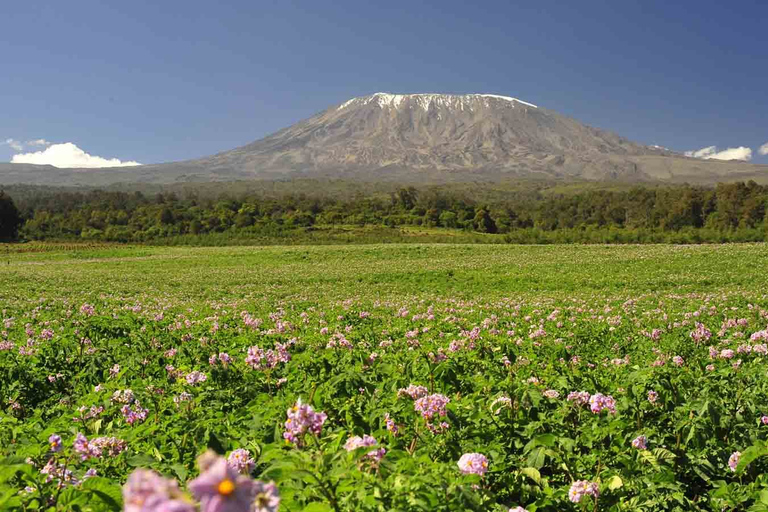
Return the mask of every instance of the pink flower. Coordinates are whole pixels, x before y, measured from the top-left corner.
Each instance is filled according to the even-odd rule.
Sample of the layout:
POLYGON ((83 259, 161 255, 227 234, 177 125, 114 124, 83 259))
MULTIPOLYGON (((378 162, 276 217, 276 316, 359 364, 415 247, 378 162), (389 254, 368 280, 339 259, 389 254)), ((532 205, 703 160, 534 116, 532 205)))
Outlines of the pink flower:
POLYGON ((648 401, 652 404, 655 404, 657 401, 659 396, 657 392, 653 390, 649 390, 647 396, 648 401))
MULTIPOLYGON (((374 446, 378 444, 375 438, 367 434, 362 437, 354 436, 347 440, 344 446, 345 450, 349 451, 353 451, 359 448, 374 446)), ((366 457, 377 462, 381 460, 386 453, 386 449, 381 448, 380 448, 367 452, 366 457)))
POLYGON ((604 410, 608 410, 610 414, 616 414, 615 400, 612 396, 608 395, 604 395, 600 393, 596 393, 590 397, 589 401, 591 410, 594 414, 598 414, 604 410))
POLYGON ((89 443, 88 439, 81 433, 78 433, 73 444, 74 449, 76 453, 80 454, 81 460, 84 461, 91 458, 97 458, 101 456, 102 452, 99 446, 89 443))
POLYGON ((584 391, 578 392, 574 391, 567 394, 567 401, 575 402, 578 405, 583 405, 588 403, 590 399, 590 393, 584 391))
POLYGON ((680 356, 674 356, 672 359, 673 363, 677 366, 679 367, 684 365, 684 359, 680 356))
POLYGON ((61 437, 53 433, 48 440, 51 451, 55 453, 62 451, 62 442, 61 437))
POLYGON ((249 451, 241 448, 242 449, 237 449, 231 452, 227 459, 228 464, 236 471, 243 474, 250 474, 255 467, 255 462, 249 451))
POLYGON ((488 471, 488 461, 486 457, 479 453, 466 453, 461 456, 457 464, 463 474, 476 474, 482 476, 488 471))
POLYGON ((728 465, 731 471, 735 472, 740 460, 741 454, 739 451, 734 451, 730 456, 728 460, 728 465))
POLYGON ((406 388, 402 388, 398 390, 398 397, 405 396, 409 396, 411 399, 416 400, 427 395, 429 390, 425 387, 411 384, 406 388))
POLYGON ((205 382, 207 380, 207 376, 203 373, 198 371, 193 371, 186 375, 186 382, 191 385, 195 385, 199 383, 205 382))
POLYGON ((636 437, 631 443, 634 448, 641 450, 646 450, 647 448, 647 437, 643 435, 636 437))
POLYGON ((599 488, 598 484, 584 480, 580 480, 573 483, 570 488, 568 493, 570 502, 579 503, 584 496, 587 495, 594 496, 596 499, 599 495, 599 488))
POLYGON ((520 506, 516 506, 516 507, 511 508, 507 511, 510 512, 528 512, 528 510, 520 506))
MULTIPOLYGON (((253 480, 245 476, 239 475, 227 462, 224 458, 216 458, 201 475, 189 483, 188 488, 194 496, 201 504, 201 512, 242 512, 252 510, 251 506, 257 496, 263 489, 253 480)), ((262 498, 261 502, 268 505, 269 501, 262 498)))
POLYGON ((195 508, 190 504, 175 498, 181 498, 181 494, 175 481, 164 478, 152 471, 144 469, 136 469, 129 477, 123 489, 124 512, 146 512, 160 510, 179 512, 194 512, 195 508))
POLYGON ((397 436, 399 431, 399 427, 398 426, 392 418, 391 420, 390 414, 386 412, 385 417, 385 421, 387 430, 394 435, 397 436))
POLYGON ((429 421, 436 415, 443 416, 447 414, 446 405, 450 402, 449 398, 441 394, 434 394, 432 395, 425 396, 415 401, 414 406, 415 410, 421 413, 422 417, 429 421))
POLYGON ((314 435, 319 435, 327 416, 324 412, 316 413, 312 407, 307 404, 302 404, 300 398, 295 405, 286 412, 288 417, 285 423, 285 431, 283 435, 287 442, 299 445, 301 444, 301 438, 308 432, 314 435))
POLYGON ((760 418, 761 423, 764 425, 768 425, 768 416, 764 415, 760 418))

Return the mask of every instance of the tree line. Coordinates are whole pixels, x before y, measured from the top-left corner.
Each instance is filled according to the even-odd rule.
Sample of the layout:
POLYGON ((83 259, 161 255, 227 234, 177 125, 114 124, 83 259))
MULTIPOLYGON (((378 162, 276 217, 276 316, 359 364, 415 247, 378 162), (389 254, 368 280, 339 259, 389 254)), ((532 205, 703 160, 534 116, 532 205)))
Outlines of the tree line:
MULTIPOLYGON (((708 234, 700 241, 718 241, 723 233, 746 233, 749 240, 768 238, 768 187, 750 181, 718 185, 714 188, 691 186, 635 186, 619 190, 579 189, 560 192, 554 186, 504 194, 463 194, 457 190, 405 187, 385 193, 373 193, 351 197, 323 197, 305 193, 268 197, 254 193, 237 197, 197 197, 193 192, 180 196, 175 193, 146 194, 139 192, 109 191, 65 191, 49 190, 35 194, 25 193, 14 203, 9 194, 0 193, 0 239, 55 240, 80 239, 119 242, 146 242, 181 236, 191 237, 215 233, 240 237, 271 236, 335 226, 368 226, 391 227, 416 226, 508 235, 509 240, 525 242, 520 233, 536 232, 544 233, 602 229, 629 233, 696 232, 708 234)), ((634 236, 631 241, 643 241, 642 237, 634 236)))

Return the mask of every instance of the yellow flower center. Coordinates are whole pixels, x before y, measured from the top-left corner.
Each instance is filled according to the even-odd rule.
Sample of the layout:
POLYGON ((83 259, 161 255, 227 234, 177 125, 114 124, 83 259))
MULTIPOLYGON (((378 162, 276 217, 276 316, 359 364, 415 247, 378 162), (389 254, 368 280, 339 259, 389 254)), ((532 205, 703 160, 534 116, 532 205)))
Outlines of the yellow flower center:
POLYGON ((218 493, 224 496, 229 496, 234 492, 235 488, 235 484, 229 479, 225 479, 219 483, 217 489, 218 493))

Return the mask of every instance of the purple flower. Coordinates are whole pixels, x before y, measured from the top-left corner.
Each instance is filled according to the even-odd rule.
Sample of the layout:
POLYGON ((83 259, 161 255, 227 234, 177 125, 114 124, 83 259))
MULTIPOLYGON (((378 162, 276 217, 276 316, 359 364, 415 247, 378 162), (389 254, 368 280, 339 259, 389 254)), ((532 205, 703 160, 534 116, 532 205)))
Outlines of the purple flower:
POLYGON ((53 433, 48 439, 49 444, 50 448, 54 453, 62 451, 62 446, 61 437, 53 433))
POLYGON ((730 456, 728 460, 728 465, 731 471, 735 472, 740 460, 741 454, 739 451, 734 451, 730 456))
POLYGON ((277 512, 279 507, 280 499, 277 487, 273 482, 266 483, 259 481, 255 481, 254 494, 254 498, 251 507, 250 512, 277 512))
POLYGON ((286 430, 283 435, 287 442, 301 445, 301 439, 305 433, 309 432, 315 435, 319 435, 322 429, 323 424, 328 417, 324 412, 316 413, 312 407, 307 404, 302 404, 300 398, 295 405, 286 412, 288 417, 285 423, 286 430))
POLYGON ((583 405, 589 403, 590 397, 590 393, 584 391, 578 392, 574 391, 567 394, 567 401, 571 401, 576 403, 578 405, 583 405))
MULTIPOLYGON (((152 471, 144 469, 136 469, 129 477, 123 488, 124 512, 147 512, 164 509, 155 508, 180 495, 176 482, 164 478, 152 471)), ((191 504, 188 509, 176 509, 175 512, 195 511, 191 504)))
POLYGON ((236 471, 243 474, 250 474, 255 467, 255 462, 248 450, 240 448, 231 452, 227 459, 228 464, 236 471))
MULTIPOLYGON (((344 446, 345 450, 349 451, 353 451, 359 448, 374 446, 378 444, 375 438, 367 434, 362 437, 354 436, 347 440, 344 446)), ((377 462, 382 459, 386 452, 386 449, 382 448, 378 448, 367 453, 366 458, 372 459, 377 462)))
POLYGON ((584 480, 580 480, 573 483, 570 488, 568 493, 570 502, 579 503, 584 496, 587 495, 594 496, 596 499, 599 495, 599 488, 598 484, 584 480))
POLYGON ((391 418, 389 413, 385 413, 385 421, 387 430, 394 435, 397 436, 399 431, 399 428, 395 421, 391 418))
POLYGON ((99 446, 89 443, 88 439, 81 433, 78 433, 73 444, 74 450, 81 456, 81 460, 85 461, 86 459, 101 457, 102 452, 99 446))
POLYGON ((647 394, 647 398, 648 400, 651 404, 655 404, 657 401, 659 396, 657 392, 653 390, 649 390, 647 394))
POLYGON ((201 502, 201 512, 240 512, 249 511, 257 492, 256 482, 249 478, 238 474, 227 462, 225 458, 217 458, 206 471, 187 485, 194 497, 201 502))
POLYGON ((207 380, 207 376, 203 373, 198 371, 193 371, 186 375, 186 382, 191 385, 195 385, 199 383, 205 382, 207 380))
POLYGON ((486 457, 479 453, 466 453, 461 456, 457 464, 463 474, 476 474, 482 476, 485 474, 488 468, 488 461, 486 457))
POLYGON ((612 396, 608 395, 604 395, 600 393, 596 393, 590 397, 589 401, 591 410, 594 414, 598 414, 604 410, 608 410, 610 414, 616 414, 615 400, 612 396))
POLYGON ((640 450, 643 450, 647 449, 647 437, 643 435, 636 437, 631 443, 633 447, 640 450))
POLYGON ((158 494, 150 496, 145 502, 144 505, 140 510, 143 512, 196 512, 196 507, 190 503, 187 502, 180 499, 171 499, 158 494))
POLYGON ((404 396, 409 396, 411 399, 416 400, 425 396, 429 393, 427 387, 411 384, 406 388, 402 388, 398 390, 398 397, 404 396))
POLYGON ((142 408, 139 402, 135 400, 133 406, 125 405, 121 408, 121 412, 123 415, 125 421, 130 425, 143 422, 146 418, 148 413, 148 409, 142 408))
POLYGON ((443 394, 433 394, 432 395, 424 396, 415 401, 414 406, 415 410, 420 413, 426 420, 430 421, 435 415, 444 416, 448 413, 446 407, 451 400, 443 394))

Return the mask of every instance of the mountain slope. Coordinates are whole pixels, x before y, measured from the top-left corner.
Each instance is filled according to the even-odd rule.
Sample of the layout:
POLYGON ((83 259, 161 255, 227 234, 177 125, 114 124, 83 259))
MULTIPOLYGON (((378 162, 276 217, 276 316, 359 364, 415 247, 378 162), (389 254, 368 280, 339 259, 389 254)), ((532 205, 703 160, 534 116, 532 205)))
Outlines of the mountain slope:
POLYGON ((768 167, 736 162, 706 161, 689 158, 658 148, 636 144, 612 133, 584 125, 574 120, 515 98, 486 94, 453 95, 377 93, 347 101, 248 145, 208 157, 184 162, 115 169, 91 170, 15 169, 0 166, 0 183, 18 182, 102 185, 117 182, 166 183, 184 181, 213 181, 251 179, 284 179, 294 177, 343 178, 376 181, 428 182, 493 181, 521 178, 580 180, 656 181, 709 183, 747 179, 768 182, 768 167))

